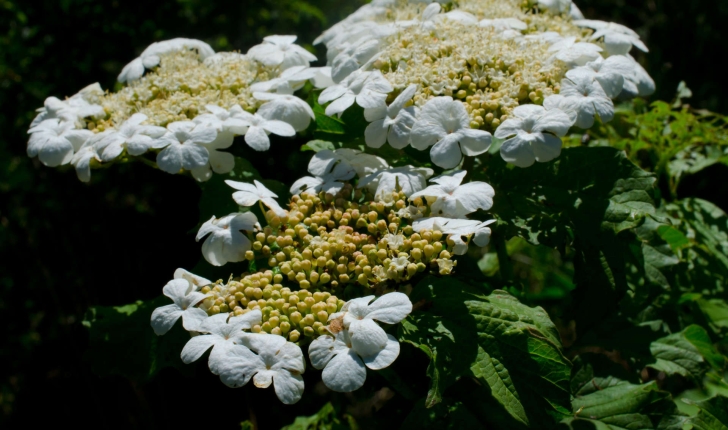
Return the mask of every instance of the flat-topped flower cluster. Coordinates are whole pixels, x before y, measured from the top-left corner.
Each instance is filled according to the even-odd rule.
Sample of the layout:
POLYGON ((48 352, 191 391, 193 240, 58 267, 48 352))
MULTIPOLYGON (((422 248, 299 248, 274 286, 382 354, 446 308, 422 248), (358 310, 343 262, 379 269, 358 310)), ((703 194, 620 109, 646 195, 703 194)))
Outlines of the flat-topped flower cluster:
POLYGON ((483 213, 492 208, 495 191, 488 183, 468 180, 465 159, 485 154, 495 142, 503 160, 523 168, 559 157, 563 138, 572 128, 587 129, 614 116, 614 101, 652 94, 655 83, 630 54, 632 48, 648 51, 636 33, 620 24, 586 20, 571 0, 463 0, 456 3, 403 0, 374 0, 325 32, 315 42, 327 46, 327 66, 310 67, 317 57, 295 44, 296 36, 269 36, 245 53, 216 53, 202 40, 174 39, 152 44, 124 68, 118 78, 125 85, 117 92, 105 92, 96 83, 65 100, 49 97, 31 125, 27 153, 49 166, 74 165, 80 180, 89 181, 92 167, 137 159, 172 174, 186 172, 200 182, 233 171, 236 159, 227 151, 237 140, 260 152, 270 149, 269 135, 292 136, 307 129, 318 114, 296 92, 313 92, 326 115, 339 116, 356 104, 368 123, 363 136, 347 136, 312 155, 307 175, 291 184, 289 204, 281 206, 276 195, 260 182, 226 181, 240 211, 205 220, 197 234, 205 261, 215 266, 239 262, 247 273, 214 282, 180 269, 162 291, 173 303, 154 310, 151 321, 155 334, 166 334, 179 319, 192 336, 180 355, 185 364, 198 360, 209 350, 209 369, 230 387, 241 387, 251 380, 261 389, 272 385, 283 403, 297 403, 303 392, 304 346, 328 388, 346 393, 364 385, 366 368, 377 370, 389 366, 399 355, 399 342, 378 323, 397 324, 413 310, 406 286, 421 275, 447 276, 457 272, 457 256, 489 244, 492 220, 483 213), (361 150, 381 148, 388 143, 398 155, 389 161, 361 150), (430 161, 413 167, 408 147, 430 152, 430 161))

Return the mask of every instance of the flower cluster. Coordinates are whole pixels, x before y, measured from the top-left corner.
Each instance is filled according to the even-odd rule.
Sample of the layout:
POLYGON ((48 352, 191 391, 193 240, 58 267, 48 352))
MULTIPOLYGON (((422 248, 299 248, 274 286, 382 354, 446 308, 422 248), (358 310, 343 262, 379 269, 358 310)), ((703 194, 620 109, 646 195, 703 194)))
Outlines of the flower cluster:
POLYGON ((316 77, 317 69, 308 67, 314 56, 293 43, 295 36, 270 36, 246 55, 233 52, 216 53, 204 42, 188 39, 174 39, 152 44, 122 70, 118 80, 127 84, 119 92, 105 93, 98 84, 91 85, 65 101, 49 97, 31 125, 28 155, 49 166, 74 165, 81 181, 89 181, 92 168, 100 164, 126 160, 149 152, 156 153, 156 161, 142 159, 168 173, 187 171, 199 181, 209 180, 213 172, 223 174, 233 170, 235 158, 229 153, 220 151, 231 147, 235 136, 244 136, 245 143, 259 152, 270 147, 269 135, 291 136, 307 127, 315 115, 309 105, 292 94, 307 81, 316 77))
POLYGON ((322 92, 318 102, 330 103, 325 110, 328 115, 339 114, 355 103, 364 108, 366 118, 371 122, 365 137, 368 146, 378 148, 386 142, 398 149, 411 145, 419 150, 430 149, 433 164, 446 169, 457 167, 463 156, 478 156, 490 147, 492 135, 502 143, 501 154, 505 160, 521 167, 552 160, 560 155, 561 139, 571 126, 590 128, 597 116, 606 123, 614 116, 613 100, 654 93, 654 81, 629 54, 632 47, 648 51, 635 32, 619 24, 587 20, 570 0, 507 1, 487 0, 469 0, 447 5, 396 0, 382 0, 366 5, 322 34, 316 42, 325 43, 333 84, 322 92))

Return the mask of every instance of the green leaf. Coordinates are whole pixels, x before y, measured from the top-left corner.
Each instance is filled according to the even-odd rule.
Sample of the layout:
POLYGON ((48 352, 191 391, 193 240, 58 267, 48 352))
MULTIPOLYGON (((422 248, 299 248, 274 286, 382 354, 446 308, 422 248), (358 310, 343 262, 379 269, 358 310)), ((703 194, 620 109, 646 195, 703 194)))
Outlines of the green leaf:
POLYGON ((323 140, 311 140, 301 147, 301 151, 309 151, 318 152, 322 150, 332 150, 336 149, 335 145, 331 142, 323 140))
POLYGON ((422 306, 429 306, 426 311, 416 311, 408 318, 400 331, 400 340, 414 344, 432 358, 428 372, 432 382, 425 405, 432 406, 442 399, 444 391, 458 379, 466 376, 475 378, 493 400, 515 420, 525 425, 558 421, 569 412, 569 391, 570 363, 562 354, 558 332, 543 309, 527 307, 504 291, 495 291, 487 296, 482 295, 482 290, 451 279, 427 278, 417 285, 411 295, 411 299, 422 306))
POLYGON ((352 422, 353 419, 349 418, 348 422, 342 422, 337 416, 336 410, 331 403, 326 403, 316 414, 309 416, 300 416, 296 418, 292 424, 282 427, 282 430, 340 430, 356 428, 356 424, 352 422))
POLYGON ((688 419, 688 426, 684 427, 685 430, 728 430, 728 398, 721 396, 695 403, 700 409, 695 417, 688 419))
POLYGON ((482 429, 486 428, 482 422, 461 402, 458 402, 451 399, 446 399, 433 407, 428 407, 425 398, 416 403, 414 407, 400 427, 403 430, 424 430, 429 429, 433 430, 450 429, 482 429))
POLYGON ((728 331, 728 303, 722 299, 706 299, 702 294, 690 293, 683 295, 680 299, 679 303, 682 307, 682 317, 685 322, 698 324, 709 329, 713 335, 713 340, 724 339, 728 331))
POLYGON ((726 367, 724 359, 714 348, 708 333, 702 327, 695 325, 690 325, 681 332, 665 337, 654 342, 650 346, 650 351, 657 361, 648 366, 669 375, 678 374, 690 378, 699 383, 706 371, 712 367, 718 370, 722 370, 726 367))
POLYGON ((189 338, 189 333, 182 329, 179 322, 165 336, 157 336, 153 331, 150 324, 152 311, 156 308, 171 303, 167 297, 161 296, 154 300, 145 302, 139 301, 125 306, 93 307, 87 312, 83 324, 89 330, 89 348, 84 357, 89 362, 94 373, 102 377, 118 375, 144 383, 165 367, 174 367, 186 373, 193 372, 192 366, 184 366, 179 356, 182 349, 189 338))

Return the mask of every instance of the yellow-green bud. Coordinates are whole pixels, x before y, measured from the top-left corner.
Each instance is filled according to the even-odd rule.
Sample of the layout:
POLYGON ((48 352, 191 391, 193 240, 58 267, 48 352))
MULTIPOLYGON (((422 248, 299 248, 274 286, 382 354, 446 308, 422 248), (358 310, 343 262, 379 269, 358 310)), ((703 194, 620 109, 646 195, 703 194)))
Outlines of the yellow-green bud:
POLYGON ((304 332, 304 336, 308 337, 312 337, 313 336, 315 332, 313 328, 309 326, 305 326, 303 330, 304 332))
POLYGON ((317 313, 317 317, 320 322, 324 323, 328 320, 328 316, 329 316, 327 312, 322 310, 317 313))
POLYGON ((295 311, 290 314, 289 318, 292 323, 296 325, 299 324, 303 317, 301 313, 297 311, 295 311))
POLYGON ((298 330, 294 330, 289 333, 288 338, 290 342, 296 342, 299 340, 300 336, 300 332, 298 330))
POLYGON ((280 330, 283 333, 281 334, 285 334, 289 332, 291 327, 290 323, 286 322, 281 322, 279 326, 280 330))

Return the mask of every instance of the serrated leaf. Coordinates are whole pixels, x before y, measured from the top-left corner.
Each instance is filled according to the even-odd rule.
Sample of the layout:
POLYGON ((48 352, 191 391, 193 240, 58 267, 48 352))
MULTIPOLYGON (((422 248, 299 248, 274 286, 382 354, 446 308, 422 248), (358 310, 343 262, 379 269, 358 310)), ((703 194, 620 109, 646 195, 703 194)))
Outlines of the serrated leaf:
POLYGON ((700 402, 696 402, 696 406, 700 408, 696 416, 691 418, 687 421, 689 426, 684 427, 685 430, 728 430, 728 398, 721 396, 716 397, 700 402))
POLYGON ((425 311, 414 312, 400 333, 400 339, 418 346, 423 345, 429 349, 432 360, 428 373, 433 380, 426 404, 431 405, 442 397, 442 393, 457 379, 466 376, 474 377, 513 419, 525 425, 558 421, 569 412, 569 391, 570 363, 562 354, 558 332, 543 308, 529 308, 504 291, 496 291, 484 297, 481 290, 450 279, 429 278, 420 282, 412 292, 411 300, 432 306, 425 311))
POLYGON ((86 314, 83 324, 89 331, 89 348, 84 357, 89 362, 94 373, 102 377, 118 375, 144 383, 165 367, 174 367, 186 373, 192 372, 192 368, 183 364, 179 356, 184 345, 189 339, 189 335, 178 322, 165 336, 157 336, 150 326, 151 314, 155 308, 168 304, 170 301, 167 297, 161 296, 154 300, 145 302, 139 301, 125 306, 93 307, 86 314))
POLYGON ((725 366, 724 359, 714 348, 708 333, 701 326, 691 325, 679 332, 651 343, 650 350, 656 361, 648 366, 669 375, 678 374, 690 378, 699 383, 707 370, 712 367, 722 371, 725 366))

